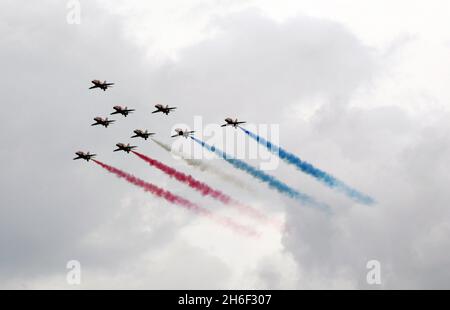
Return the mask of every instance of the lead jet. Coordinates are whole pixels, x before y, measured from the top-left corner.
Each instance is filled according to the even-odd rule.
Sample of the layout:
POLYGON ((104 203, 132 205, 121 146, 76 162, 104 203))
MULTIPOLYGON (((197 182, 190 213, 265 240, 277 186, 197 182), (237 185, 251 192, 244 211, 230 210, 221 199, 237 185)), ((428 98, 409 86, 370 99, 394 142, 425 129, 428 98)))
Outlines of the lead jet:
POLYGON ((167 115, 173 110, 177 108, 178 107, 169 107, 168 105, 164 106, 162 104, 158 104, 154 107, 158 110, 156 110, 151 113, 156 113, 161 112, 167 115))
POLYGON ((126 107, 118 106, 114 106, 113 109, 116 110, 109 115, 120 114, 126 117, 129 114, 134 111, 136 110, 134 109, 129 109, 126 107))
POLYGON ((241 124, 247 123, 244 121, 238 121, 237 117, 234 121, 232 118, 229 117, 225 119, 226 124, 221 125, 221 127, 232 126, 235 128, 236 128, 241 124))
POLYGON ((137 129, 133 131, 135 135, 131 136, 131 138, 141 137, 142 138, 145 140, 146 140, 151 136, 155 134, 156 133, 151 133, 146 130, 144 131, 140 129, 137 129))
POLYGON ((88 161, 97 155, 95 154, 90 154, 89 152, 85 153, 81 151, 77 151, 75 154, 78 156, 72 159, 74 160, 83 159, 87 161, 88 161))
POLYGON ((186 138, 190 137, 195 131, 188 131, 187 129, 183 131, 182 129, 178 128, 176 129, 175 130, 176 134, 171 136, 172 138, 175 137, 182 136, 186 138))
POLYGON ((137 147, 138 146, 130 146, 130 144, 125 145, 124 143, 118 143, 116 144, 117 148, 117 149, 114 150, 114 152, 119 151, 123 151, 127 153, 129 153, 133 149, 137 147))
POLYGON ((113 86, 115 84, 113 83, 107 83, 107 81, 106 80, 102 82, 103 81, 98 80, 94 80, 90 82, 95 85, 89 88, 90 89, 99 88, 103 90, 104 91, 106 91, 106 89, 113 86))
POLYGON ((95 123, 91 124, 91 126, 101 125, 105 127, 106 128, 110 125, 108 124, 115 122, 115 120, 108 120, 108 118, 104 118, 104 119, 101 117, 94 117, 95 123))

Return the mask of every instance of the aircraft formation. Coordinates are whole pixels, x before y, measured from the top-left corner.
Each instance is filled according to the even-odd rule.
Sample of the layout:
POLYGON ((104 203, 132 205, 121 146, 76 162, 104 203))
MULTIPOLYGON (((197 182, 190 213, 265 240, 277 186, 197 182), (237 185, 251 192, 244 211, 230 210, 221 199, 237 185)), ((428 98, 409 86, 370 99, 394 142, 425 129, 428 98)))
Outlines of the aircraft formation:
MULTIPOLYGON (((376 202, 373 198, 351 187, 331 174, 312 165, 294 154, 241 126, 246 121, 240 121, 236 118, 227 117, 221 127, 232 127, 240 130, 257 143, 261 145, 297 170, 308 175, 329 188, 337 190, 357 202, 368 206, 376 202)), ((330 208, 326 203, 320 202, 313 197, 290 186, 285 182, 270 174, 238 158, 231 156, 214 146, 209 145, 205 142, 196 138, 193 131, 188 129, 176 128, 174 133, 171 133, 170 138, 182 137, 186 139, 191 139, 202 147, 225 161, 235 169, 245 173, 254 179, 279 193, 295 200, 304 205, 310 206, 326 211, 330 208)), ((256 219, 275 224, 272 220, 253 207, 241 204, 237 199, 214 188, 206 182, 195 179, 192 175, 188 175, 155 159, 136 151, 137 146, 121 142, 115 145, 113 152, 121 152, 132 153, 153 167, 160 170, 169 176, 199 192, 204 196, 208 195, 223 204, 239 209, 256 219)), ((115 175, 151 193, 172 203, 217 220, 222 224, 238 232, 253 235, 253 231, 228 218, 219 219, 217 214, 212 215, 210 210, 202 207, 184 197, 175 194, 154 184, 147 182, 119 169, 101 162, 95 159, 96 155, 89 152, 77 151, 74 160, 81 159, 94 162, 115 175)), ((109 115, 122 115, 118 118, 126 117, 130 114, 137 111, 131 107, 115 105, 109 115)), ((168 105, 156 104, 151 114, 160 113, 167 116, 178 108, 168 105)), ((140 138, 146 140, 156 134, 146 129, 135 129, 129 138, 140 138)), ((107 128, 117 120, 106 117, 97 116, 91 126, 102 126, 107 128)), ((181 156, 190 166, 197 167, 201 170, 215 171, 214 169, 206 168, 208 164, 199 160, 194 160, 181 156)), ((115 84, 105 81, 93 80, 90 89, 99 89, 105 91, 115 84)), ((217 173, 224 179, 238 185, 224 170, 217 173)), ((173 152, 170 146, 152 138, 155 143, 169 152, 173 152)))
MULTIPOLYGON (((99 161, 94 158, 98 155, 89 152, 77 151, 73 160, 80 159, 93 162, 110 172, 134 185, 142 188, 146 191, 171 203, 185 208, 214 220, 220 224, 226 226, 238 233, 255 237, 259 235, 254 230, 231 219, 214 214, 209 210, 185 198, 158 186, 140 179, 122 170, 99 161)), ((231 207, 237 208, 253 217, 257 217, 259 220, 263 219, 267 222, 274 224, 257 210, 255 210, 250 207, 241 206, 240 203, 218 190, 214 189, 206 183, 195 179, 191 176, 186 174, 159 161, 136 151, 137 146, 121 142, 116 144, 112 152, 119 152, 132 153, 140 158, 152 166, 162 171, 171 177, 186 184, 194 190, 201 192, 203 196, 208 195, 221 202, 231 207)), ((125 118, 130 114, 135 112, 135 109, 124 106, 117 105, 112 107, 113 111, 109 115, 120 115, 125 118)), ((106 129, 117 120, 106 117, 96 116, 91 126, 102 126, 106 129)), ((167 116, 178 108, 168 105, 156 104, 151 114, 160 113, 167 116)), ((140 138, 146 140, 156 134, 146 129, 135 129, 130 138, 140 138)), ((175 133, 170 136, 172 138, 181 137, 194 139, 193 135, 194 131, 187 129, 176 128, 175 133)), ((115 84, 106 82, 108 81, 93 80, 90 89, 99 89, 105 91, 115 84)), ((246 122, 240 122, 227 117, 225 126, 231 125, 235 127, 246 122)), ((154 141, 161 146, 163 145, 155 139, 154 141)), ((168 151, 170 147, 163 146, 168 151)))
MULTIPOLYGON (((117 115, 119 114, 125 117, 137 110, 134 109, 129 109, 126 105, 125 107, 116 105, 110 115, 117 115)), ((95 126, 99 125, 108 128, 108 126, 116 121, 116 120, 105 117, 98 116, 94 118, 94 123, 90 126, 95 126)), ((152 114, 159 113, 167 115, 178 107, 169 107, 169 105, 156 104, 154 106, 155 110, 151 112, 152 114)), ((88 89, 93 89, 97 88, 105 91, 116 83, 110 83, 96 79, 91 81, 93 85, 88 89)), ((155 133, 140 129, 135 129, 131 138, 141 138, 145 140, 154 135, 155 133)), ((181 137, 188 138, 195 132, 187 129, 176 128, 174 134, 170 136, 172 138, 181 137)), ((221 127, 231 126, 235 128, 241 124, 247 123, 244 121, 238 121, 238 119, 233 119, 228 116, 225 120, 225 124, 221 125, 221 127)), ((76 153, 77 157, 73 158, 74 160, 81 159, 88 161, 97 155, 88 153, 90 152, 77 151, 76 153)), ((123 151, 128 153, 137 147, 129 144, 121 143, 116 144, 117 149, 113 151, 123 151)))

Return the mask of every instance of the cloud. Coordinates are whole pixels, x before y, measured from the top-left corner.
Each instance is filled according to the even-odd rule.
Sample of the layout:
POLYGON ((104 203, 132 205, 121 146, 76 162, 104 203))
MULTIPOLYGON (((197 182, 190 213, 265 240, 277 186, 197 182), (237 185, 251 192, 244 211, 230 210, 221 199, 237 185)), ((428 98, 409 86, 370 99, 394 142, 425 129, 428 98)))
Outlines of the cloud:
MULTIPOLYGON (((264 17, 257 10, 248 10, 243 12, 215 20, 210 27, 218 28, 218 34, 180 52, 179 61, 165 65, 154 82, 156 86, 155 93, 161 100, 189 107, 190 112, 204 115, 236 115, 255 121, 268 122, 279 122, 284 111, 301 99, 322 96, 329 98, 347 98, 356 87, 373 76, 376 67, 375 60, 370 49, 363 45, 340 24, 306 17, 300 17, 279 23, 264 17)), ((218 116, 210 121, 218 122, 218 116)))
MULTIPOLYGON (((110 151, 115 140, 131 129, 126 126, 109 132, 93 130, 89 125, 91 118, 98 113, 106 114, 113 105, 111 97, 87 92, 89 81, 98 74, 111 77, 134 75, 127 69, 130 65, 139 69, 142 59, 140 52, 120 36, 120 24, 93 4, 83 6, 85 14, 82 25, 67 25, 65 19, 66 13, 65 2, 58 5, 50 1, 38 6, 29 6, 21 1, 1 4, 7 26, 1 28, 3 37, 0 61, 3 68, 12 74, 3 76, 1 81, 5 88, 4 99, 9 107, 8 112, 1 115, 1 137, 8 148, 2 148, 0 158, 4 164, 1 180, 0 243, 3 252, 0 267, 3 283, 15 278, 24 279, 55 273, 64 274, 67 260, 91 255, 100 255, 99 250, 89 253, 77 246, 86 236, 109 220, 120 207, 122 197, 134 196, 138 193, 97 170, 93 165, 72 161, 74 150, 87 148, 102 155, 110 151), (23 13, 16 17, 19 10, 23 13)), ((129 251, 108 258, 115 263, 134 254, 129 251)), ((168 224, 175 219, 166 218, 168 224)), ((163 235, 170 236, 170 230, 163 235)), ((147 208, 150 215, 153 209, 147 208)))
POLYGON ((338 165, 333 156, 339 156, 342 163, 351 162, 340 166, 341 174, 352 175, 360 186, 370 189, 378 201, 377 205, 370 208, 344 203, 331 220, 315 214, 308 214, 293 208, 286 209, 289 226, 292 230, 290 234, 284 236, 283 243, 297 260, 304 278, 303 287, 308 287, 308 283, 315 280, 317 287, 334 288, 345 286, 359 288, 375 288, 366 283, 366 262, 372 259, 380 260, 382 271, 382 288, 444 288, 448 286, 443 279, 449 275, 445 272, 440 273, 436 270, 445 270, 448 262, 444 254, 431 249, 448 247, 448 243, 440 238, 448 226, 449 211, 444 207, 449 198, 444 188, 449 179, 442 168, 449 151, 448 126, 445 122, 445 115, 430 127, 420 126, 420 118, 410 116, 404 111, 393 107, 378 109, 348 109, 335 118, 336 122, 325 122, 320 118, 328 119, 329 115, 318 116, 316 140, 326 141, 328 147, 337 151, 327 153, 328 165, 338 165), (352 169, 360 171, 353 173, 352 169))
MULTIPOLYGON (((1 21, 0 64, 9 75, 0 76, 7 112, 0 115, 0 136, 5 146, 0 151, 0 161, 4 164, 0 181, 0 215, 1 279, 4 287, 65 288, 65 263, 71 259, 79 258, 86 273, 84 288, 203 288, 213 282, 215 288, 365 288, 366 261, 370 259, 381 260, 383 288, 447 288, 448 260, 443 249, 448 248, 448 228, 446 159, 449 155, 448 127, 445 113, 424 119, 395 103, 374 107, 358 102, 373 93, 380 94, 379 79, 384 79, 384 54, 365 45, 343 25, 323 19, 299 16, 278 23, 254 9, 212 17, 208 27, 213 33, 177 51, 178 58, 161 63, 152 59, 124 33, 126 18, 109 13, 96 2, 83 3, 81 25, 67 25, 65 5, 49 1, 39 6, 29 6, 23 1, 8 1, 0 5, 4 17, 1 21), (151 169, 146 169, 138 159, 111 152, 114 143, 127 141, 134 128, 147 128, 167 142, 171 125, 177 122, 191 123, 194 115, 202 115, 205 122, 218 122, 226 116, 235 116, 255 122, 280 123, 280 145, 375 197, 380 204, 371 208, 357 205, 281 164, 274 173, 292 186, 334 206, 335 214, 330 217, 277 196, 260 193, 251 196, 212 177, 208 182, 276 216, 287 218, 288 231, 282 236, 266 231, 261 244, 248 242, 208 224, 121 182, 92 165, 71 160, 74 150, 83 149, 98 153, 100 159, 171 190, 214 209, 217 205, 151 169), (118 121, 106 130, 88 126, 95 115, 106 116, 116 103, 136 108, 136 113, 118 121), (179 106, 178 112, 165 117, 151 116, 151 108, 156 102, 179 106), (89 81, 95 78, 116 82, 116 87, 105 93, 88 91, 89 81)), ((162 150, 142 141, 137 143, 142 151, 171 165, 180 164, 162 150)), ((179 165, 178 169, 191 173, 189 167, 179 165)))

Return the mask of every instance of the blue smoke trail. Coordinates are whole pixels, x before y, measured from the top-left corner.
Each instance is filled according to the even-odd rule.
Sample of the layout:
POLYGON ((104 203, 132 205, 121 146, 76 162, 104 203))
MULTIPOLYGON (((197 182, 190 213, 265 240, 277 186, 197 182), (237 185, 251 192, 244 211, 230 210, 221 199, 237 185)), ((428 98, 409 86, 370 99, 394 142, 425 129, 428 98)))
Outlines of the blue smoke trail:
POLYGON ((312 176, 323 183, 331 188, 335 188, 343 192, 348 196, 353 199, 361 203, 369 205, 374 203, 373 198, 354 189, 327 173, 315 167, 309 163, 302 160, 295 155, 286 151, 280 147, 275 145, 263 138, 241 127, 238 127, 243 131, 249 136, 288 163, 293 165, 302 171, 312 176))
POLYGON ((191 136, 192 139, 196 142, 225 160, 236 168, 244 171, 263 182, 267 183, 271 187, 279 192, 299 201, 304 204, 328 210, 329 206, 325 204, 317 202, 311 197, 305 194, 299 192, 280 181, 274 177, 248 164, 241 160, 231 157, 222 151, 196 138, 191 136))

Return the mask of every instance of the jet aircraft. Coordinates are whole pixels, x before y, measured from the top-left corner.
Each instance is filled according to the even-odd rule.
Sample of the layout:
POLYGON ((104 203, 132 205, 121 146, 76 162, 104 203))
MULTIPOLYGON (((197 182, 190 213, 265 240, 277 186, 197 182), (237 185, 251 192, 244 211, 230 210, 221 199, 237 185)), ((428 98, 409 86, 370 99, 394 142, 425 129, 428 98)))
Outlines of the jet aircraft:
POLYGON ((101 125, 105 127, 106 128, 112 123, 116 121, 114 120, 108 120, 108 118, 96 117, 94 118, 95 122, 96 123, 91 124, 91 126, 101 125))
POLYGON ((113 83, 107 83, 107 81, 106 80, 102 82, 103 81, 97 80, 92 80, 91 83, 94 84, 93 86, 88 89, 90 89, 99 88, 106 92, 106 89, 113 86, 115 84, 113 83))
POLYGON ((221 125, 221 127, 232 126, 235 128, 236 128, 241 124, 247 123, 244 121, 238 121, 237 117, 234 121, 232 118, 229 117, 225 119, 226 124, 221 125))
POLYGON ((132 132, 136 135, 131 136, 131 138, 141 137, 142 138, 145 140, 146 140, 151 136, 155 134, 156 133, 151 133, 146 130, 144 131, 140 129, 137 129, 132 132))
POLYGON ((137 147, 138 146, 130 146, 130 144, 127 144, 127 145, 123 143, 118 143, 116 144, 117 148, 117 149, 114 150, 114 152, 119 151, 123 151, 127 153, 128 153, 133 150, 133 149, 137 147))
POLYGON ((177 108, 178 107, 169 107, 168 105, 164 106, 162 104, 158 104, 154 107, 158 110, 156 110, 151 113, 157 113, 161 112, 167 115, 173 110, 177 108))
POLYGON ((83 159, 87 161, 88 161, 97 155, 95 154, 91 154, 88 152, 86 153, 82 151, 77 151, 75 154, 78 156, 72 159, 74 160, 83 159))
POLYGON ((114 106, 113 109, 116 110, 109 115, 120 114, 126 117, 126 116, 136 110, 134 109, 129 109, 126 107, 118 106, 114 106))
POLYGON ((175 134, 170 137, 174 138, 172 137, 177 137, 181 136, 187 138, 196 131, 189 131, 186 129, 187 130, 183 130, 179 128, 178 128, 176 129, 175 130, 176 134, 175 134))

